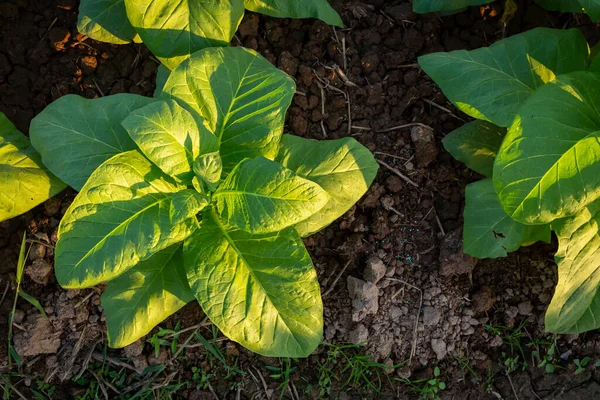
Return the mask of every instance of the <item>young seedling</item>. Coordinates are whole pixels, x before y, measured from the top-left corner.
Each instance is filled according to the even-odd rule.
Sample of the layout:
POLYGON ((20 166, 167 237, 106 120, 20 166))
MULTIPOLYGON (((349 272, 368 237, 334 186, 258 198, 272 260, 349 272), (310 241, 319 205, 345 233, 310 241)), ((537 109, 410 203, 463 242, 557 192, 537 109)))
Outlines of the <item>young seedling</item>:
POLYGON ((429 54, 419 58, 419 64, 459 109, 476 119, 446 136, 444 142, 446 149, 459 160, 487 178, 467 185, 463 235, 465 252, 479 258, 504 257, 509 252, 538 241, 549 242, 552 230, 558 238, 559 248, 555 255, 559 277, 554 296, 546 312, 546 330, 555 333, 578 333, 599 328, 600 321, 594 316, 600 312, 600 303, 594 301, 600 286, 600 276, 594 273, 600 266, 600 167, 600 109, 600 60, 597 49, 591 52, 581 31, 539 28, 507 38, 482 49, 429 54))
POLYGON ((375 178, 379 166, 369 151, 352 138, 319 142, 283 134, 285 113, 295 92, 294 81, 251 49, 224 47, 200 50, 172 71, 156 99, 122 95, 90 100, 68 95, 53 103, 32 121, 31 138, 50 169, 67 182, 78 185, 80 191, 60 223, 55 254, 55 271, 58 282, 65 288, 87 288, 108 281, 101 300, 105 313, 110 347, 124 347, 148 333, 152 328, 195 298, 208 317, 226 336, 253 351, 266 356, 306 357, 320 344, 323 326, 323 308, 317 274, 301 238, 320 231, 345 213, 361 198, 375 178))
POLYGON ((576 367, 575 375, 577 375, 583 372, 586 366, 587 366, 591 359, 589 357, 585 357, 582 359, 574 359, 573 362, 576 367))

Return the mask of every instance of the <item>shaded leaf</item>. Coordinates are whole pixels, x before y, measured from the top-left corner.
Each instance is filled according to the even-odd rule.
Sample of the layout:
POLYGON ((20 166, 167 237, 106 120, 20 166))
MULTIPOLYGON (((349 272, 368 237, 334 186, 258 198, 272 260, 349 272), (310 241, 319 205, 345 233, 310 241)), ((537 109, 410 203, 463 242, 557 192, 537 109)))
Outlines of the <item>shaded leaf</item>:
POLYGON ((153 97, 159 97, 162 92, 164 86, 171 72, 171 70, 167 68, 164 64, 160 64, 157 69, 156 76, 156 86, 155 90, 153 94, 153 97))
POLYGON ((445 149, 456 159, 462 162, 471 169, 487 177, 492 177, 494 160, 506 133, 506 129, 497 126, 485 121, 475 120, 460 127, 449 134, 442 141, 445 149))
POLYGON ((221 217, 229 224, 251 233, 266 233, 275 232, 296 224, 306 219, 324 207, 329 199, 327 193, 318 185, 312 181, 299 177, 295 173, 276 162, 260 157, 245 160, 236 167, 213 195, 213 201, 221 217))
POLYGON ((413 0, 413 11, 417 13, 445 12, 458 11, 468 7, 490 3, 495 0, 413 0))
POLYGON ((222 173, 222 161, 219 152, 214 152, 210 153, 204 154, 194 161, 193 168, 196 177, 207 185, 209 190, 214 191, 218 186, 222 173))
POLYGON ((76 95, 66 95, 53 102, 32 120, 30 130, 31 143, 41 155, 43 163, 57 176, 76 190, 80 190, 94 170, 114 155, 138 148, 120 123, 133 111, 157 100, 138 95, 130 94, 118 94, 90 100, 76 95))
POLYGON ((499 201, 493 185, 492 179, 486 179, 467 185, 466 190, 466 203, 464 213, 464 228, 463 232, 464 244, 464 250, 467 254, 479 258, 490 258, 505 257, 507 253, 517 250, 522 246, 539 241, 550 242, 550 225, 524 225, 510 218, 504 211, 499 201))
POLYGON ((276 159, 280 163, 300 176, 316 183, 326 191, 329 196, 329 200, 323 208, 307 219, 297 224, 296 228, 302 237, 308 236, 324 228, 340 217, 354 205, 366 192, 372 183, 377 173, 379 166, 370 151, 352 138, 323 141, 314 141, 290 135, 283 135, 279 154, 276 159))
POLYGON ((276 156, 284 125, 285 113, 295 92, 295 85, 292 79, 272 65, 255 51, 238 47, 206 49, 195 53, 172 72, 163 90, 162 98, 173 98, 190 111, 204 118, 208 127, 220 141, 220 155, 222 159, 224 172, 228 174, 242 159, 262 156, 272 159, 276 156), (188 79, 191 75, 196 79, 188 79))
POLYGON ((246 9, 273 17, 284 18, 317 18, 322 20, 328 24, 340 27, 344 26, 343 22, 339 15, 329 4, 327 0, 304 0, 300 1, 294 0, 245 0, 245 5, 246 9))
POLYGON ((309 255, 293 227, 280 232, 264 235, 252 235, 238 229, 224 227, 213 213, 204 215, 202 228, 186 240, 184 247, 184 259, 188 280, 195 296, 209 318, 225 335, 249 349, 264 356, 285 357, 305 357, 312 353, 321 341, 323 326, 323 309, 317 277, 309 255))
POLYGON ((116 44, 126 44, 131 42, 136 35, 135 31, 126 15, 124 0, 81 0, 79 8, 77 27, 79 32, 95 40, 116 44))
POLYGON ((172 195, 186 187, 174 183, 136 150, 117 155, 103 164, 95 171, 67 211, 59 227, 59 240, 56 247, 55 270, 58 282, 65 288, 85 288, 113 279, 152 255, 188 237, 198 225, 193 218, 175 224, 171 223, 170 214, 172 195))

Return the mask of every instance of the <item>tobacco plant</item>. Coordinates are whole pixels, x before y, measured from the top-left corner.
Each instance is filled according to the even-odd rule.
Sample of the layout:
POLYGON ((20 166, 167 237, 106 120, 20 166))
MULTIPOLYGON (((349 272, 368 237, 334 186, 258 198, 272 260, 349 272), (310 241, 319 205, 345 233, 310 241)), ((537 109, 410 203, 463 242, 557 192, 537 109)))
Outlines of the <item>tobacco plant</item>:
POLYGON ((167 68, 172 69, 192 53, 203 48, 229 45, 243 17, 245 9, 274 17, 287 18, 318 18, 332 25, 343 26, 343 22, 337 13, 326 0, 186 0, 178 1, 162 0, 82 0, 79 9, 78 30, 93 39, 116 44, 125 44, 132 41, 143 42, 167 68))
POLYGON ((69 95, 58 99, 33 120, 31 130, 33 143, 50 169, 79 191, 60 224, 55 254, 55 271, 58 282, 65 288, 87 288, 108 281, 101 300, 106 316, 109 344, 114 347, 126 346, 149 332, 153 327, 195 298, 213 323, 231 339, 262 355, 300 357, 309 355, 322 340, 323 308, 316 272, 301 238, 321 230, 343 214, 365 193, 379 168, 370 152, 352 138, 319 142, 283 134, 285 113, 295 92, 295 82, 251 49, 225 47, 200 50, 173 70, 153 99, 127 94, 89 100, 69 95))
MULTIPOLYGON (((594 21, 600 21, 600 2, 593 0, 534 0, 545 9, 551 11, 582 13, 586 13, 594 21)), ((491 3, 495 0, 413 0, 413 11, 419 13, 442 12, 456 12, 464 9, 470 6, 476 6, 491 3)), ((507 0, 507 3, 514 2, 514 0, 507 0)))
POLYGON ((40 156, 31 145, 28 138, 20 132, 16 128, 3 113, 0 113, 0 182, 2 182, 2 190, 0 190, 0 222, 10 219, 26 212, 57 194, 67 186, 49 172, 42 164, 40 156))
POLYGON ((446 136, 444 146, 456 158, 487 178, 467 186, 464 216, 464 247, 466 252, 479 258, 499 257, 535 241, 550 241, 550 230, 555 231, 559 245, 555 258, 558 268, 558 284, 546 315, 546 330, 558 333, 582 332, 600 327, 600 100, 600 60, 590 50, 580 30, 556 30, 539 28, 500 41, 487 48, 426 55, 419 58, 419 64, 458 108, 476 119, 446 136))

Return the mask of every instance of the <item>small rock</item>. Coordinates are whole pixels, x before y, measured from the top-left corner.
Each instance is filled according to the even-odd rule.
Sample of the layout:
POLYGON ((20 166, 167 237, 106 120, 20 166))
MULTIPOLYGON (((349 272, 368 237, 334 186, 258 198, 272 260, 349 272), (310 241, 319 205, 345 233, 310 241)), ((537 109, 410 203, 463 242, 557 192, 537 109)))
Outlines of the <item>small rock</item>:
POLYGON ((26 267, 25 273, 35 282, 42 285, 47 285, 49 279, 52 274, 53 265, 47 262, 42 259, 38 259, 33 262, 31 266, 26 267))
POLYGON ((432 339, 431 341, 431 345, 432 349, 436 355, 437 359, 440 360, 444 359, 447 354, 447 346, 444 340, 442 339, 432 339))
POLYGON ((247 13, 244 18, 238 29, 241 37, 243 39, 250 36, 258 36, 259 24, 259 19, 258 15, 252 14, 247 13))
POLYGON ((20 356, 24 357, 35 356, 41 354, 55 354, 60 347, 61 343, 60 336, 62 332, 55 330, 51 322, 46 319, 40 314, 33 314, 28 317, 27 321, 24 325, 25 331, 16 333, 14 337, 14 343, 15 349, 20 356))
POLYGON ((512 306, 505 310, 505 314, 509 319, 513 319, 518 315, 519 311, 520 310, 516 307, 512 306))
POLYGON ((359 344, 363 343, 367 341, 369 336, 369 332, 367 328, 362 324, 359 324, 356 328, 349 333, 349 339, 351 343, 355 344, 359 344))
POLYGON ((375 284, 352 277, 348 277, 347 284, 348 289, 354 311, 352 317, 353 321, 360 322, 367 314, 376 314, 378 310, 378 302, 379 290, 375 284))
POLYGON ((19 309, 15 309, 13 316, 13 322, 17 324, 21 324, 23 321, 25 316, 25 312, 19 309))
POLYGON ((496 295, 495 297, 492 290, 489 286, 484 286, 472 296, 473 311, 475 315, 479 315, 484 313, 490 310, 494 305, 496 301, 496 295))
POLYGON ((283 51, 280 56, 278 66, 279 69, 285 72, 290 76, 294 76, 297 74, 299 65, 299 60, 292 55, 292 54, 287 51, 283 51))
POLYGON ((364 273, 364 277, 366 281, 371 282, 375 284, 386 275, 387 269, 385 265, 381 259, 376 256, 372 256, 367 260, 367 264, 364 273))
POLYGON ((43 259, 46 254, 46 248, 45 246, 41 244, 37 243, 33 244, 29 253, 29 258, 32 262, 39 259, 43 259))
POLYGON ((531 315, 533 310, 533 306, 530 301, 526 301, 518 304, 518 310, 519 314, 523 316, 527 316, 531 315))
POLYGON ((462 227, 457 228, 457 229, 446 234, 441 244, 439 257, 440 269, 440 274, 447 277, 454 275, 467 274, 471 273, 477 261, 474 257, 464 253, 463 249, 462 232, 462 227))
POLYGON ((441 311, 433 307, 425 307, 423 313, 423 322, 425 326, 433 326, 438 325, 441 319, 442 315, 441 311))
POLYGON ((136 357, 142 354, 143 350, 143 344, 141 339, 134 342, 127 346, 123 349, 125 356, 125 357, 129 358, 136 357))
POLYGON ((432 163, 437 158, 438 150, 432 129, 421 126, 414 126, 411 130, 411 138, 416 148, 415 151, 417 163, 421 168, 426 167, 432 163))
POLYGON ((161 348, 159 352, 158 357, 156 357, 154 352, 149 356, 148 357, 148 363, 151 365, 157 365, 166 364, 169 358, 167 350, 165 348, 161 348))
POLYGON ((62 202, 60 198, 56 197, 54 197, 44 203, 44 207, 45 211, 48 216, 54 216, 60 212, 62 206, 62 202))
POLYGON ((97 66, 97 61, 96 57, 92 56, 85 56, 80 59, 80 66, 83 72, 83 73, 88 74, 92 73, 96 70, 97 66))
POLYGON ((49 30, 48 35, 48 40, 50 45, 53 50, 59 51, 64 50, 66 44, 70 38, 71 34, 67 28, 63 27, 54 27, 49 30))
POLYGON ((140 356, 131 357, 131 360, 138 371, 143 371, 147 368, 149 363, 148 362, 147 357, 143 355, 138 355, 140 356))
POLYGON ((362 58, 361 63, 363 70, 364 74, 369 74, 376 71, 379 65, 380 60, 378 55, 377 52, 371 51, 367 53, 366 53, 364 57, 362 58))

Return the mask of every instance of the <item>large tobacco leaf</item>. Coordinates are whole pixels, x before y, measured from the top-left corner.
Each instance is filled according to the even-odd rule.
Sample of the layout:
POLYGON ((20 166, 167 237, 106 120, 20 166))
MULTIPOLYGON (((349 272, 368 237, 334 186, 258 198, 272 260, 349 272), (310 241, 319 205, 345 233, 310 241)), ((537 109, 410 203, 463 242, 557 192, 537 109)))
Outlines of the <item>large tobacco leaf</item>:
POLYGON ((296 0, 245 0, 245 9, 274 17, 285 18, 317 18, 322 20, 328 24, 343 27, 343 22, 338 14, 330 5, 327 0, 304 0, 300 1, 296 0))
POLYGON ((191 54, 200 49, 219 46, 228 46, 244 14, 244 0, 125 0, 127 15, 133 26, 149 49, 171 70, 191 54))
POLYGON ((379 166, 370 151, 352 138, 323 141, 315 141, 290 135, 283 135, 280 150, 276 160, 285 167, 293 171, 299 176, 314 182, 324 189, 329 196, 329 200, 323 208, 307 219, 294 225, 303 238, 304 237, 319 231, 340 217, 352 207, 366 192, 375 178, 379 166))
POLYGON ((28 139, 20 132, 16 128, 3 113, 0 113, 0 181, 2 185, 0 192, 0 222, 17 216, 28 211, 63 190, 67 186, 46 169, 42 163, 40 156, 31 145, 28 139))
POLYGON ((597 21, 600 20, 600 0, 579 0, 579 2, 584 9, 586 13, 587 14, 588 14, 593 21, 597 21))
POLYGON ((534 0, 539 4, 545 9, 550 11, 571 12, 582 12, 582 6, 579 0, 534 0))
POLYGON ((424 71, 438 84, 446 96, 462 111, 475 118, 489 121, 498 126, 507 127, 511 125, 519 107, 537 88, 555 79, 557 75, 586 69, 589 52, 587 42, 579 29, 572 29, 563 31, 544 28, 538 28, 510 37, 485 48, 468 51, 460 50, 447 53, 437 53, 421 56, 418 61, 424 71))
POLYGON ((486 121, 476 120, 465 124, 453 131, 444 138, 442 142, 446 150, 456 159, 462 162, 471 169, 487 177, 492 177, 494 160, 501 145, 506 132, 506 128, 501 128, 486 121))
POLYGON ((463 232, 464 244, 464 250, 467 254, 481 259, 490 258, 505 257, 507 253, 517 250, 522 246, 539 241, 550 242, 550 225, 524 225, 514 220, 505 213, 499 201, 493 185, 492 179, 486 179, 467 185, 465 194, 466 202, 464 213, 464 228, 463 232))
POLYGON ((189 287, 183 265, 182 244, 177 244, 160 251, 149 258, 141 262, 115 279, 109 282, 101 298, 101 303, 105 312, 109 346, 120 348, 130 344, 147 334, 158 324, 177 311, 195 298, 189 287))
POLYGON ((583 207, 600 197, 600 116, 597 108, 600 103, 600 76, 590 72, 575 72, 560 77, 538 89, 521 107, 498 153, 494 168, 494 183, 501 202, 508 215, 526 224, 540 224, 575 214, 583 207))
POLYGON ((43 163, 58 177, 76 190, 81 189, 93 171, 105 161, 117 154, 130 150, 137 149, 136 145, 121 125, 122 121, 133 111, 157 100, 133 94, 120 94, 96 99, 88 99, 75 95, 66 95, 53 102, 31 121, 30 134, 32 144, 41 155, 43 163))
POLYGON ((495 0, 413 0, 413 11, 417 13, 446 12, 458 11, 468 7, 490 3, 495 0))
POLYGON ((127 17, 124 0, 81 0, 79 7, 79 11, 77 27, 79 32, 95 40, 116 44, 125 44, 131 42, 136 36, 136 32, 127 17))
POLYGON ((310 258, 297 232, 292 228, 271 234, 255 235, 222 224, 214 213, 205 213, 202 226, 185 242, 184 249, 185 267, 190 287, 204 311, 214 324, 228 337, 253 351, 265 356, 305 357, 312 353, 321 341, 323 329, 323 308, 317 276, 310 258))
POLYGON ((194 216, 183 221, 171 223, 171 201, 173 194, 186 188, 173 181, 137 151, 130 151, 115 156, 104 163, 93 173, 65 214, 59 227, 55 266, 57 280, 64 288, 85 288, 113 279, 159 251, 184 240, 195 230, 198 224, 194 216))
POLYGON ((190 184, 194 175, 192 165, 201 153, 212 152, 218 149, 217 138, 203 125, 202 121, 197 121, 189 112, 172 100, 156 102, 132 112, 121 124, 126 129, 130 136, 149 160, 159 167, 164 173, 186 183, 190 184))
POLYGON ((229 224, 251 233, 272 233, 294 225, 306 219, 324 207, 330 198, 326 192, 317 184, 310 180, 302 178, 280 164, 262 157, 244 160, 232 171, 213 196, 213 200, 220 216, 229 224))
POLYGON ((161 98, 174 99, 191 112, 204 118, 208 127, 219 140, 224 173, 229 172, 243 159, 263 156, 272 159, 276 156, 284 125, 285 112, 289 106, 295 90, 295 83, 289 76, 276 68, 255 51, 238 47, 212 48, 198 51, 172 71, 163 89, 161 98))
POLYGON ((555 293, 546 313, 546 330, 555 333, 578 333, 600 328, 600 252, 600 201, 595 201, 584 208, 577 214, 571 217, 554 221, 552 226, 559 240, 559 249, 555 256, 558 267, 558 281, 555 293))

